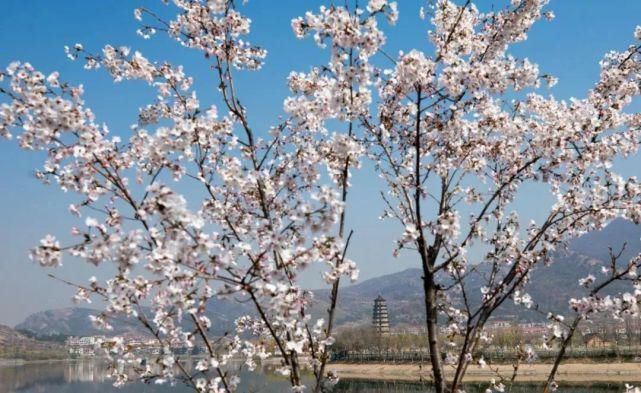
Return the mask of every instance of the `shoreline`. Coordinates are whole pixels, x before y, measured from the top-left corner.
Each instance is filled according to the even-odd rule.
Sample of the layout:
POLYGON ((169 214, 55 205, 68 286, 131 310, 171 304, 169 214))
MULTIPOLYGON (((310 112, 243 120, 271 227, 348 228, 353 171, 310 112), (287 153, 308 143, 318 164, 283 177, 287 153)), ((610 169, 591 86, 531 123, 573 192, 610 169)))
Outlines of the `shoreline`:
MULTIPOLYGON (((49 359, 27 360, 19 358, 0 358, 0 367, 21 366, 35 364, 65 363, 70 363, 79 361, 83 359, 64 358, 58 359, 49 359)), ((93 360, 99 360, 98 358, 93 360)))
MULTIPOLYGON (((556 381, 574 383, 641 383, 641 362, 611 362, 603 363, 569 362, 561 365, 558 371, 556 381)), ((348 380, 357 380, 409 382, 430 382, 430 370, 429 364, 424 365, 404 363, 399 364, 381 363, 337 363, 328 363, 328 370, 335 370, 341 379, 348 380)), ((499 380, 499 375, 508 380, 512 377, 513 369, 512 364, 497 364, 480 368, 475 365, 470 365, 463 382, 487 382, 493 378, 499 380)), ((535 363, 521 365, 514 383, 527 383, 546 382, 552 363, 535 363)), ((32 360, 0 358, 0 367, 25 366, 35 364, 73 363, 89 359, 66 359, 32 360)), ((445 370, 446 377, 451 378, 455 370, 450 367, 445 370)), ((94 358, 90 361, 100 361, 94 358)))
MULTIPOLYGON (((626 363, 567 363, 560 366, 556 377, 556 382, 570 382, 597 383, 601 382, 630 383, 641 382, 641 363, 624 362, 626 363)), ((337 372, 341 379, 411 382, 425 382, 430 380, 430 366, 422 367, 417 364, 394 364, 370 363, 366 364, 330 363, 328 368, 337 372)), ((486 382, 494 378, 498 380, 500 375, 508 381, 511 377, 514 367, 510 364, 486 366, 482 369, 474 365, 469 367, 463 382, 486 382)), ((536 363, 538 364, 521 364, 515 382, 545 382, 553 364, 536 363)), ((453 376, 454 369, 447 367, 445 373, 448 378, 453 376)))

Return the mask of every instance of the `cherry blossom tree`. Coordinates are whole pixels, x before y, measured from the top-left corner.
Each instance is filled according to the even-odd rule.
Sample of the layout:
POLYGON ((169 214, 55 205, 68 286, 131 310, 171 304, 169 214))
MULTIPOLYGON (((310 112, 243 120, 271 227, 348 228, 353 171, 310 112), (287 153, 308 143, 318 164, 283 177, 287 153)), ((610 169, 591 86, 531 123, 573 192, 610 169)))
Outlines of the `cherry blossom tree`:
MULTIPOLYGON (((583 100, 559 101, 541 90, 557 83, 553 76, 542 73, 529 59, 517 59, 509 51, 510 46, 526 39, 529 28, 541 17, 551 20, 554 16, 543 0, 515 0, 501 11, 481 12, 470 0, 463 3, 441 0, 420 11, 423 19, 429 14, 432 27, 428 34, 434 52, 431 56, 416 48, 393 57, 376 48, 392 65, 375 67, 374 80, 378 95, 372 98, 374 109, 358 118, 365 148, 388 187, 382 195, 387 207, 382 217, 396 219, 405 230, 397 243, 397 252, 411 247, 418 255, 423 271, 427 331, 435 391, 459 391, 468 366, 474 362, 485 365, 483 358, 473 359, 484 341, 489 340, 483 329, 489 318, 508 299, 529 308, 535 303, 525 290, 533 267, 550 262, 550 253, 571 238, 606 225, 611 219, 621 216, 638 223, 640 187, 635 178, 624 179, 611 168, 614 159, 636 153, 639 141, 639 114, 625 112, 626 107, 639 92, 641 27, 635 31, 636 42, 621 52, 609 52, 601 63, 601 78, 583 100), (531 183, 545 183, 558 202, 544 207, 543 222, 527 222, 513 207, 521 189, 531 183), (452 380, 446 381, 443 364, 450 364, 455 370, 452 380), (480 294, 472 293, 471 282, 484 281, 480 294), (447 343, 440 340, 439 331, 444 329, 447 343)), ((382 46, 383 33, 362 34, 358 26, 375 26, 372 14, 386 13, 391 23, 397 19, 395 2, 369 1, 365 10, 352 7, 353 22, 349 22, 349 7, 320 8, 320 12, 293 21, 297 35, 312 34, 319 45, 332 44, 332 59, 324 69, 327 79, 337 73, 332 67, 358 50, 365 52, 373 45, 382 46)), ((569 301, 577 314, 572 324, 565 326, 561 315, 551 314, 551 333, 546 342, 562 339, 565 348, 578 323, 597 310, 618 317, 623 313, 636 313, 640 292, 636 274, 637 258, 627 263, 612 263, 609 278, 593 288, 585 299, 569 301), (618 300, 596 296, 603 288, 625 277, 633 283, 632 292, 623 294, 618 300)), ((305 93, 317 102, 329 94, 325 81, 313 72, 305 79, 315 88, 305 93)), ((502 383, 492 382, 489 390, 502 390, 502 383)), ((588 287, 594 283, 587 278, 577 284, 588 287)), ((556 366, 550 375, 548 386, 553 386, 556 366)), ((532 358, 531 348, 526 350, 523 358, 532 358)))
MULTIPOLYGON (((382 196, 387 207, 382 217, 397 220, 405 230, 397 242, 397 253, 406 248, 417 252, 423 271, 427 331, 435 391, 459 391, 468 366, 474 362, 484 366, 483 357, 474 359, 484 341, 490 340, 483 330, 488 320, 507 299, 528 308, 536 303, 526 291, 532 269, 550 262, 551 252, 562 247, 568 239, 606 225, 612 218, 623 217, 640 223, 640 187, 636 178, 624 179, 612 169, 613 160, 636 153, 640 139, 639 114, 625 112, 626 107, 639 93, 641 27, 634 32, 635 42, 622 52, 609 52, 602 61, 600 79, 583 100, 559 101, 543 90, 555 85, 555 77, 540 72, 537 64, 512 56, 510 46, 526 39, 528 31, 537 19, 554 17, 545 0, 516 0, 500 11, 482 12, 470 1, 460 2, 441 0, 420 11, 423 19, 429 14, 432 29, 427 33, 434 52, 430 55, 416 48, 392 58, 379 47, 378 52, 392 64, 379 66, 373 81, 378 90, 370 112, 359 119, 368 156, 388 186, 382 196), (545 185, 558 202, 543 208, 542 222, 529 221, 516 211, 515 202, 521 189, 536 182, 545 185), (445 363, 454 367, 454 376, 448 381, 444 374, 445 363), (472 282, 484 282, 480 295, 472 292, 472 282)), ((578 314, 568 326, 561 315, 550 314, 552 332, 546 341, 562 340, 562 349, 547 386, 553 388, 556 369, 579 321, 588 319, 592 312, 606 312, 619 319, 623 314, 636 314, 641 293, 636 273, 638 257, 628 262, 604 261, 609 277, 596 285, 592 276, 579 281, 579 285, 592 288, 584 299, 570 301, 571 309, 578 314), (616 298, 598 296, 602 289, 621 279, 632 282, 631 291, 616 298)), ((365 40, 348 21, 328 32, 349 8, 332 7, 293 22, 299 34, 312 34, 320 46, 331 40, 332 48, 367 49, 370 43, 383 41, 379 35, 365 40)), ((360 15, 362 27, 372 24, 371 13, 389 13, 390 22, 396 20, 396 4, 385 1, 369 1, 365 10, 353 9, 354 18, 360 15)), ((307 79, 319 86, 307 96, 323 98, 327 90, 314 73, 307 79)), ((491 382, 490 390, 503 390, 502 382, 491 382)), ((531 349, 527 349, 524 358, 532 358, 531 349)), ((337 63, 333 56, 329 67, 337 63)))
MULTIPOLYGON (((234 81, 237 72, 259 71, 267 51, 246 41, 251 22, 233 0, 172 0, 178 16, 167 21, 150 9, 136 9, 142 38, 164 33, 185 47, 200 51, 213 67, 222 107, 201 103, 183 67, 152 61, 130 48, 107 46, 96 54, 79 44, 66 49, 68 56, 90 70, 103 69, 117 82, 140 79, 157 91, 157 100, 142 108, 129 138, 113 137, 82 100, 82 87, 68 85, 56 72, 46 76, 27 63, 13 63, 0 74, 0 91, 7 98, 0 108, 0 136, 15 136, 22 149, 46 151, 47 159, 37 177, 81 196, 69 211, 84 218, 84 224, 72 230, 78 242, 64 246, 50 234, 33 251, 32 258, 45 266, 60 266, 63 252, 95 264, 113 263, 118 273, 104 282, 93 279, 77 288, 76 300, 103 297, 106 309, 94 317, 95 324, 109 329, 109 318, 120 315, 136 318, 164 347, 156 365, 143 364, 119 338, 103 344, 115 361, 134 370, 145 380, 163 383, 182 379, 197 391, 232 392, 240 381, 230 362, 239 358, 252 370, 257 359, 269 356, 269 343, 274 345, 294 391, 304 391, 301 369, 308 365, 314 373, 312 391, 323 391, 338 379, 327 369, 341 276, 357 277, 356 265, 346 257, 350 237, 345 218, 351 171, 367 156, 385 183, 383 217, 397 221, 403 229, 396 243, 396 254, 410 250, 422 266, 430 360, 436 393, 462 391, 462 380, 470 364, 486 364, 478 351, 489 338, 483 329, 496 310, 508 300, 529 308, 536 302, 526 293, 532 270, 551 262, 550 255, 570 238, 601 227, 617 216, 641 223, 641 184, 614 172, 613 160, 636 153, 641 135, 641 115, 625 110, 638 94, 641 71, 641 27, 634 32, 635 41, 623 51, 607 53, 601 62, 601 77, 584 98, 560 102, 547 91, 557 81, 526 58, 516 58, 509 49, 526 38, 530 27, 541 18, 554 19, 546 0, 512 0, 503 10, 481 11, 470 1, 439 0, 427 3, 419 14, 431 24, 424 50, 412 49, 393 55, 386 53, 384 26, 397 23, 398 4, 385 0, 331 4, 292 20, 293 34, 302 39, 308 37, 329 54, 327 63, 289 74, 290 97, 284 100, 285 119, 266 132, 256 132, 234 81), (211 299, 241 297, 253 305, 255 313, 237 320, 235 333, 222 339, 212 337, 206 308, 211 299), (317 262, 326 266, 324 277, 331 288, 327 319, 314 321, 308 312, 314 295, 297 284, 300 271, 317 262), (529 221, 517 211, 514 204, 530 183, 546 189, 557 199, 551 206, 540 205, 542 221, 529 221), (209 355, 192 372, 171 348, 205 343, 209 355), (473 280, 484 282, 479 294, 471 290, 473 280), (450 379, 444 373, 446 363, 455 369, 450 379)), ((639 258, 628 262, 615 260, 602 284, 589 275, 578 284, 590 289, 586 297, 569 303, 579 322, 595 312, 610 313, 614 318, 637 313, 641 292, 636 273, 639 258), (633 287, 616 298, 599 296, 602 288, 626 277, 633 287)), ((567 340, 576 330, 575 322, 565 326, 560 315, 551 314, 551 340, 567 340)), ((113 369, 117 384, 127 383, 128 375, 122 367, 113 369)), ((501 381, 490 383, 489 390, 503 390, 501 381)), ((546 387, 553 388, 555 368, 546 387)))
MULTIPOLYGON (((213 66, 223 107, 201 104, 182 66, 155 62, 126 47, 106 46, 97 54, 78 44, 66 49, 69 59, 83 61, 87 70, 103 69, 117 82, 140 79, 157 91, 157 100, 142 108, 128 140, 110 134, 107 126, 98 122, 83 100, 83 87, 69 85, 55 72, 47 76, 25 63, 12 63, 0 75, 4 84, 0 90, 9 100, 1 105, 0 134, 10 139, 14 132, 22 149, 46 151, 47 159, 37 177, 81 196, 79 202, 68 207, 71 213, 84 218, 84 224, 71 230, 79 241, 65 246, 49 234, 32 253, 32 258, 44 266, 60 266, 63 252, 95 264, 113 263, 117 274, 102 283, 93 277, 87 285, 76 285, 78 302, 98 296, 105 300, 105 311, 93 317, 95 325, 110 330, 110 318, 121 316, 136 318, 157 340, 163 349, 155 364, 145 363, 118 337, 102 344, 120 367, 113 367, 117 386, 127 382, 131 368, 144 380, 159 383, 183 380, 197 391, 234 392, 239 381, 230 361, 243 358, 243 366, 253 370, 258 359, 268 357, 271 344, 282 359, 281 373, 289 377, 293 391, 303 391, 301 355, 307 356, 315 374, 314 389, 318 391, 337 379, 324 377, 340 278, 346 275, 355 280, 358 273, 353 262, 346 258, 345 207, 350 169, 357 166, 363 149, 346 133, 326 131, 323 118, 310 125, 294 116, 257 135, 234 83, 234 72, 259 70, 267 52, 242 38, 250 31, 250 20, 239 12, 234 1, 220 0, 207 2, 175 0, 176 18, 164 21, 153 10, 135 9, 134 16, 142 22, 138 33, 147 39, 161 31, 182 45, 202 52, 213 66), (234 334, 220 339, 209 334, 212 321, 205 315, 211 298, 239 298, 254 305, 255 313, 237 320, 234 334), (315 262, 326 265, 324 277, 332 289, 327 321, 312 319, 308 311, 314 294, 298 285, 299 272, 315 262), (172 348, 205 345, 209 354, 189 371, 172 348), (195 190, 189 202, 181 190, 195 190)), ((356 107, 365 105, 349 95, 350 86, 337 84, 335 93, 356 107)), ((344 108, 324 115, 347 123, 356 116, 350 108, 344 108)), ((292 76, 292 89, 306 89, 292 76)))
MULTIPOLYGON (((392 58, 394 65, 383 72, 378 84, 379 99, 376 111, 361 120, 367 135, 368 152, 389 187, 383 195, 387 206, 384 216, 397 220, 406 229, 398 241, 398 250, 411 247, 418 255, 423 272, 427 329, 435 391, 460 391, 467 368, 476 361, 483 366, 483 358, 474 359, 481 343, 489 339, 483 329, 488 320, 507 299, 529 308, 534 302, 525 290, 533 267, 550 262, 550 252, 563 246, 568 239, 601 227, 617 216, 640 222, 639 198, 641 189, 636 178, 624 179, 611 168, 614 159, 636 153, 640 139, 639 114, 625 112, 625 108, 639 93, 641 27, 635 31, 636 42, 621 52, 609 52, 602 61, 600 79, 583 100, 559 101, 541 89, 555 85, 555 78, 542 72, 528 59, 518 59, 509 52, 510 46, 526 39, 528 30, 539 18, 553 19, 545 0, 516 0, 500 11, 482 12, 469 1, 459 4, 445 0, 435 2, 423 15, 430 14, 432 27, 428 35, 433 48, 432 56, 415 49, 392 58), (541 206, 544 219, 539 222, 522 217, 513 205, 524 185, 544 183, 557 201, 550 206, 541 206), (470 293, 472 280, 483 281, 479 303, 471 301, 479 294, 470 293), (449 381, 444 375, 445 363, 456 370, 449 381), (447 339, 440 340, 440 330, 447 339)), ((596 302, 615 316, 623 310, 637 312, 626 304, 639 302, 639 285, 636 279, 626 301, 598 302, 593 292, 585 299, 571 302, 575 310, 578 304, 596 302)), ((613 280, 627 274, 627 269, 612 269, 613 280)), ((489 390, 503 390, 502 385, 492 382, 489 390)), ((581 320, 591 307, 579 307, 581 320)), ((551 314, 553 321, 561 318, 551 314)))

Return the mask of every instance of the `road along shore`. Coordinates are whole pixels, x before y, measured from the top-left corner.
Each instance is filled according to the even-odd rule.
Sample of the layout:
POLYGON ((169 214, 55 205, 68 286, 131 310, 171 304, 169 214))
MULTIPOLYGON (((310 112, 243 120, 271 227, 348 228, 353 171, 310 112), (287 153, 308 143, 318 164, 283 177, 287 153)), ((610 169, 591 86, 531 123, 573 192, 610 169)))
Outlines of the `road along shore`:
MULTIPOLYGON (((641 382, 641 363, 568 363, 560 366, 556 377, 556 382, 573 382, 577 383, 606 382, 636 383, 641 382)), ((341 379, 367 380, 410 381, 430 381, 430 366, 420 366, 416 364, 384 364, 370 363, 364 364, 342 363, 330 363, 327 369, 336 370, 341 379)), ((509 380, 514 370, 512 364, 491 365, 481 368, 472 364, 468 369, 464 381, 469 382, 484 382, 494 378, 498 380, 500 375, 509 380)), ((521 364, 515 382, 542 382, 546 381, 552 365, 548 364, 521 364)), ((446 375, 452 377, 454 369, 446 369, 446 375)))

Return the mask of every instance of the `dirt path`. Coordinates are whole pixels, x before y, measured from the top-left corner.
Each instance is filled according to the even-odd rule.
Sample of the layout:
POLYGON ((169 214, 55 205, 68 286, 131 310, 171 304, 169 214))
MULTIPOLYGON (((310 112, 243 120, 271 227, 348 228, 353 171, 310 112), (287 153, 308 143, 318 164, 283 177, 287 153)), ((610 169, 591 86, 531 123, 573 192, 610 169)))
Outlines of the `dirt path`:
MULTIPOLYGON (((556 380, 562 382, 641 382, 641 363, 568 363, 560 367, 556 380)), ((329 365, 330 369, 336 370, 341 378, 348 379, 414 381, 429 380, 430 370, 429 366, 420 368, 418 364, 356 364, 334 363, 329 365)), ((513 370, 512 365, 498 365, 481 369, 475 365, 469 368, 465 378, 466 382, 484 382, 497 377, 496 369, 505 378, 511 378, 513 370)), ((551 364, 528 364, 520 366, 516 382, 530 382, 545 381, 551 368, 551 364)), ((450 369, 445 372, 451 376, 454 370, 450 369)))

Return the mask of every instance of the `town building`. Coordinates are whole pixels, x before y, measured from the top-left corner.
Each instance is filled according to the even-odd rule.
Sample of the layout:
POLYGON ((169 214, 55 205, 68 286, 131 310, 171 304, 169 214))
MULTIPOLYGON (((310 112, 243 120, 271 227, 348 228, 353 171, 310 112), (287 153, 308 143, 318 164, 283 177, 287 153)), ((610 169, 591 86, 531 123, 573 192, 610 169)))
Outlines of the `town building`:
POLYGON ((68 350, 69 354, 81 356, 87 356, 91 357, 96 355, 96 350, 105 339, 105 336, 93 336, 77 337, 71 336, 67 338, 65 343, 68 350))

